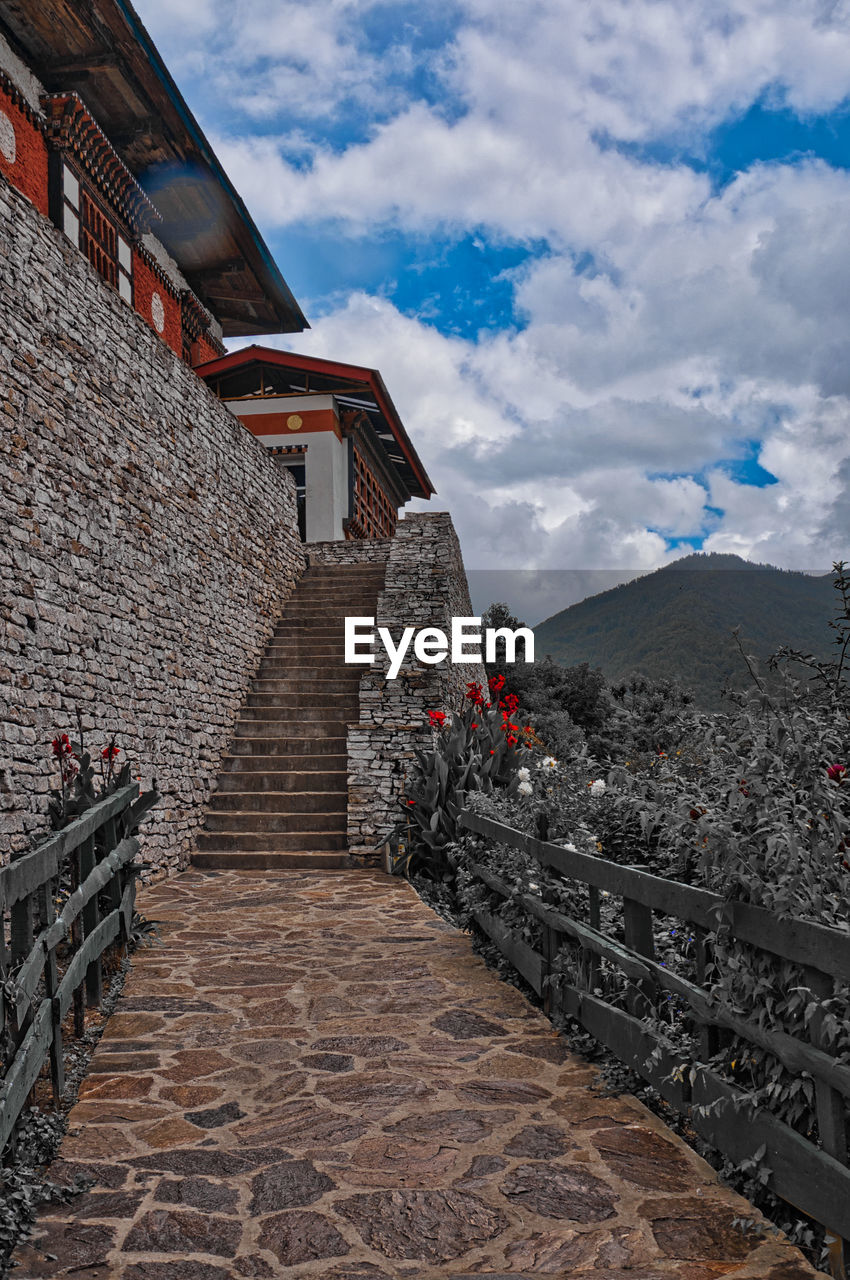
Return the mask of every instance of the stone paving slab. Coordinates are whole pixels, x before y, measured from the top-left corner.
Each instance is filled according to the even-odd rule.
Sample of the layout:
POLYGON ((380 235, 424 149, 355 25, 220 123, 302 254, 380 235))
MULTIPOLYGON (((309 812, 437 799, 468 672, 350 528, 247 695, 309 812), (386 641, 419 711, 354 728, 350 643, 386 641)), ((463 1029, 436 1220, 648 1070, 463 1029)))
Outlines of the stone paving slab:
POLYGON ((18 1252, 16 1278, 73 1276, 78 1280, 236 1280, 267 1277, 382 1280, 404 1277, 499 1278, 593 1276, 600 1280, 811 1280, 816 1274, 786 1240, 744 1238, 731 1221, 754 1214, 748 1203, 719 1185, 712 1170, 632 1097, 600 1098, 589 1087, 596 1070, 572 1054, 544 1017, 473 955, 469 939, 438 919, 405 883, 374 872, 198 872, 187 872, 145 891, 140 909, 162 923, 163 946, 137 952, 123 995, 94 1056, 53 1174, 61 1182, 81 1173, 96 1180, 90 1191, 43 1214, 32 1241, 18 1252))

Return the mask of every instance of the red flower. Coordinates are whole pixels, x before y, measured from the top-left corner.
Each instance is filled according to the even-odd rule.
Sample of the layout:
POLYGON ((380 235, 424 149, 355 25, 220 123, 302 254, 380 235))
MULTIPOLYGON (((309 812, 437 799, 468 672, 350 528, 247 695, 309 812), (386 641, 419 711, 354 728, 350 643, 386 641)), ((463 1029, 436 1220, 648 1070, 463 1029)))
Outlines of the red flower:
POLYGON ((442 728, 446 719, 446 713, 441 711, 428 710, 428 714, 431 728, 442 728))
POLYGON ((53 740, 52 745, 52 750, 54 757, 60 758, 73 755, 68 735, 63 734, 53 740))
POLYGON ((517 737, 511 734, 507 738, 507 742, 508 746, 515 746, 517 742, 517 737))
POLYGON ((496 694, 500 693, 505 686, 505 677, 501 674, 490 678, 488 683, 491 694, 495 693, 496 694))
POLYGON ((834 764, 827 768, 827 775, 830 780, 840 784, 843 780, 847 770, 846 765, 834 764))
POLYGON ((103 748, 102 757, 106 760, 112 760, 119 754, 121 749, 116 746, 103 748))
POLYGON ((484 703, 483 691, 479 682, 467 682, 466 686, 467 690, 466 697, 473 702, 476 707, 480 709, 484 703))
POLYGON ((479 728, 479 726, 477 723, 473 722, 470 726, 470 730, 475 730, 479 728))
POLYGON ((415 806, 416 802, 416 801, 412 799, 407 801, 408 806, 415 806))

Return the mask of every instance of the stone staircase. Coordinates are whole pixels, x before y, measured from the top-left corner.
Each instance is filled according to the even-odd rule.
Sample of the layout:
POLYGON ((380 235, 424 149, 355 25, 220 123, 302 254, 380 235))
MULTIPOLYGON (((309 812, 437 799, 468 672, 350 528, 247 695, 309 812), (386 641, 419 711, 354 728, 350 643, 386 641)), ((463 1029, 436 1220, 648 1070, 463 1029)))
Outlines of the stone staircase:
POLYGON ((377 596, 384 582, 384 564, 312 565, 300 579, 253 680, 214 794, 192 861, 198 867, 260 869, 287 867, 340 868, 352 865, 347 848, 347 725, 358 718, 358 685, 364 666, 344 665, 344 618, 348 615, 375 616, 377 596))

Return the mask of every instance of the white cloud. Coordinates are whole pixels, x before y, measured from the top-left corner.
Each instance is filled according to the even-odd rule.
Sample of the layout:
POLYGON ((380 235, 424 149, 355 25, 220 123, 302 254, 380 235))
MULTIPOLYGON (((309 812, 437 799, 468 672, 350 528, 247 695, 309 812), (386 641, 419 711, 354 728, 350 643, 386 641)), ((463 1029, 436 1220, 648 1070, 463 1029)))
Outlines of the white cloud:
MULTIPOLYGON (((312 332, 280 344, 379 368, 461 534, 467 564, 639 570, 671 559, 666 539, 706 535, 706 547, 812 569, 850 552, 850 175, 816 160, 753 164, 721 190, 685 163, 660 163, 654 145, 679 140, 699 149, 715 125, 765 98, 803 113, 831 111, 846 99, 850 61, 849 0, 466 0, 435 8, 445 35, 423 42, 412 6, 365 0, 243 0, 215 10, 204 1, 198 8, 201 38, 186 64, 232 112, 215 116, 218 152, 264 230, 333 221, 336 236, 375 236, 388 226, 427 235, 483 234, 496 241, 547 241, 548 251, 511 276, 520 326, 468 340, 450 336, 363 290, 327 303, 312 332), (738 482, 729 463, 752 453, 778 481, 764 489, 738 482), (443 91, 423 93, 421 76, 443 91)), ((166 51, 185 17, 185 1, 140 0, 141 11, 166 51)))

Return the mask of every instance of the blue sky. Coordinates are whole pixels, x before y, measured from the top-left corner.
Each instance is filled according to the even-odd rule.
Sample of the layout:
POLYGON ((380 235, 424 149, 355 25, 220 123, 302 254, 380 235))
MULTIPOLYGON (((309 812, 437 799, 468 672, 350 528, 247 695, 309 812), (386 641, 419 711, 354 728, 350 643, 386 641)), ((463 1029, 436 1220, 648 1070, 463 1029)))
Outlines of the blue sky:
POLYGON ((308 334, 275 339, 278 345, 379 367, 440 493, 434 505, 452 510, 469 568, 645 572, 695 548, 738 553, 756 561, 814 571, 850 554, 850 0, 526 0, 437 0, 427 5, 349 0, 138 0, 139 13, 253 214, 313 327, 308 334))

